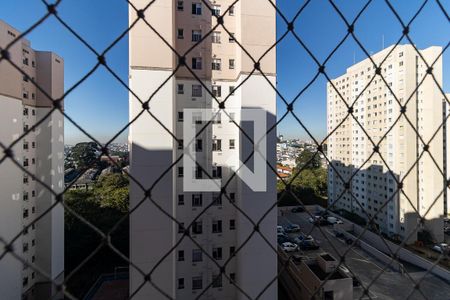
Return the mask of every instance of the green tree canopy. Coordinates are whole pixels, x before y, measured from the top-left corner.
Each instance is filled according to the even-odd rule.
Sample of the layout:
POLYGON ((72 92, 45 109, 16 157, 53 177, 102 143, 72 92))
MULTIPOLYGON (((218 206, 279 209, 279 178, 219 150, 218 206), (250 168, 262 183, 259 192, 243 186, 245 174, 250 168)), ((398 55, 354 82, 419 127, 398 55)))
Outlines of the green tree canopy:
POLYGON ((97 147, 96 143, 92 142, 82 142, 84 143, 79 143, 75 145, 72 149, 70 154, 70 158, 74 161, 75 164, 78 169, 86 169, 92 167, 97 163, 98 159, 97 151, 97 147))
POLYGON ((110 174, 101 175, 94 188, 94 195, 98 202, 99 201, 101 207, 107 207, 116 209, 122 212, 127 212, 129 203, 129 182, 128 178, 124 175, 120 173, 114 173, 110 174))
POLYGON ((299 155, 296 160, 296 164, 297 164, 296 168, 299 169, 303 168, 306 169, 317 169, 321 167, 321 163, 319 153, 311 151, 312 150, 304 149, 299 155))

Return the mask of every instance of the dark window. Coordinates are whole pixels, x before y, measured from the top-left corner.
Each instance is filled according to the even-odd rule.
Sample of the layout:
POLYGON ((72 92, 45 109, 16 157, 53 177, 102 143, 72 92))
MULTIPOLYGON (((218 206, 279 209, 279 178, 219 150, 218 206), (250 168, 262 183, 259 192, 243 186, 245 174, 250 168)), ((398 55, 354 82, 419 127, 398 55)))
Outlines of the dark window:
POLYGON ((202 251, 199 249, 193 249, 192 252, 192 262, 198 262, 202 261, 202 251))
POLYGON ((212 227, 212 233, 222 233, 222 221, 220 220, 215 220, 214 222, 213 220, 212 227))
POLYGON ((212 286, 213 288, 217 288, 222 287, 222 275, 220 274, 216 275, 213 275, 212 278, 212 286))
POLYGON ((178 1, 177 2, 177 10, 179 11, 183 11, 184 9, 184 1, 180 0, 178 1))
POLYGON ((195 207, 201 207, 202 205, 202 194, 193 194, 192 197, 192 206, 195 207))
POLYGON ((218 248, 213 248, 213 255, 212 255, 215 260, 221 260, 222 258, 222 248, 220 247, 216 247, 218 248))
POLYGON ((229 222, 229 229, 231 230, 235 230, 235 220, 233 219, 232 218, 229 222))
POLYGON ((202 13, 202 7, 201 3, 192 3, 192 14, 195 15, 201 15, 202 13))
POLYGON ((179 278, 178 281, 178 289, 184 289, 184 278, 179 278))
POLYGON ((178 253, 178 261, 183 261, 185 260, 184 256, 184 252, 183 250, 179 250, 178 253))
POLYGON ((195 234, 202 234, 202 221, 195 221, 192 227, 192 233, 195 234))
POLYGON ((192 280, 192 289, 195 290, 202 289, 202 277, 200 276, 196 277, 193 277, 192 280))
POLYGON ((178 205, 184 205, 184 196, 185 195, 182 194, 178 195, 178 205))

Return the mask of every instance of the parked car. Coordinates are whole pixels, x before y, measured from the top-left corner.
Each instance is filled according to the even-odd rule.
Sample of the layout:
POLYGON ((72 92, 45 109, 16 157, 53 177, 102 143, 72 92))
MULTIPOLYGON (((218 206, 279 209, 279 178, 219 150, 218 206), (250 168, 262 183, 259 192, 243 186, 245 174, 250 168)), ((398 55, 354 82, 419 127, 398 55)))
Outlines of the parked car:
POLYGON ((324 219, 320 217, 316 219, 313 223, 314 225, 319 226, 324 226, 329 225, 328 221, 327 221, 324 219))
POLYGON ((290 242, 286 242, 281 245, 282 249, 286 252, 294 252, 298 250, 298 245, 295 244, 290 242))
POLYGON ((287 232, 289 233, 298 232, 300 231, 300 226, 297 224, 291 224, 287 226, 286 231, 287 232))
POLYGON ((441 254, 445 254, 444 253, 448 248, 448 244, 444 243, 442 243, 434 245, 431 249, 436 252, 441 254))
POLYGON ((344 239, 345 237, 345 236, 342 232, 336 231, 335 234, 336 237, 339 238, 340 238, 344 239))
POLYGON ((303 240, 305 241, 301 241, 299 244, 300 249, 305 250, 315 250, 319 249, 319 245, 316 244, 315 241, 311 241, 303 240))
POLYGON ((304 212, 305 211, 304 207, 300 206, 298 207, 292 208, 291 212, 294 213, 304 212))
POLYGON ((290 242, 289 238, 284 236, 278 236, 277 239, 278 244, 281 245, 286 242, 290 242))
POLYGON ((284 234, 285 233, 285 229, 281 226, 277 226, 277 233, 283 233, 284 234))

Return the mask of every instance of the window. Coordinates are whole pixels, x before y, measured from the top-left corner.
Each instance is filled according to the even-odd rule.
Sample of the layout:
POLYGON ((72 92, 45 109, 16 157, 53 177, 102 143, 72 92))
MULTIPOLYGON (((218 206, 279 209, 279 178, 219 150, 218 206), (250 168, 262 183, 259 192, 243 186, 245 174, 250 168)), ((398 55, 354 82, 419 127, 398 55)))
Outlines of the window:
MULTIPOLYGON (((32 115, 35 116, 36 114, 36 113, 35 109, 32 109, 32 115)), ((33 95, 34 95, 34 94, 33 93, 33 95)))
POLYGON ((24 209, 23 212, 23 218, 27 218, 29 216, 29 212, 28 209, 24 209))
POLYGON ((184 29, 180 29, 180 27, 177 31, 177 38, 180 39, 184 39, 184 29))
MULTIPOLYGON (((221 124, 221 114, 222 113, 218 112, 212 117, 212 120, 211 120, 213 124, 221 124)), ((220 92, 220 89, 219 90, 220 92)))
POLYGON ((220 16, 221 13, 220 6, 217 5, 213 5, 212 8, 212 15, 215 16, 220 16))
POLYGON ((24 165, 25 167, 29 165, 29 162, 27 158, 26 158, 23 163, 23 167, 24 165))
POLYGON ((199 249, 193 249, 192 252, 192 262, 198 262, 202 261, 202 251, 199 249))
POLYGON ((36 65, 35 62, 36 61, 32 61, 32 66, 34 69, 36 65))
POLYGON ((177 10, 179 11, 183 11, 184 9, 184 1, 180 0, 178 1, 177 2, 177 10))
POLYGON ((195 15, 201 15, 202 13, 202 7, 201 3, 192 3, 192 14, 195 15))
POLYGON ((230 198, 230 202, 233 203, 235 202, 235 193, 230 193, 229 198, 230 198))
POLYGON ((192 60, 192 69, 198 70, 202 69, 202 58, 200 57, 193 57, 192 60))
POLYGON ((29 247, 28 244, 29 243, 24 243, 23 246, 23 252, 26 253, 27 252, 29 247))
POLYGON ((213 139, 212 150, 213 151, 222 151, 221 146, 221 140, 219 139, 213 139))
POLYGON ((178 177, 183 177, 184 173, 183 167, 178 167, 178 177))
POLYGON ((27 116, 29 112, 28 109, 29 108, 24 108, 23 111, 23 115, 26 116, 27 116))
POLYGON ((180 94, 184 94, 184 84, 178 84, 177 87, 177 93, 180 94))
POLYGON ((212 196, 213 205, 222 205, 222 198, 220 193, 213 193, 212 196))
POLYGON ((184 227, 184 223, 182 222, 178 224, 178 233, 184 233, 184 229, 185 231, 184 227))
POLYGON ((399 64, 399 66, 403 66, 403 61, 400 61, 399 64))
POLYGON ((399 57, 403 57, 403 52, 400 52, 399 55, 399 57))
POLYGON ((178 205, 184 205, 184 196, 183 194, 179 194, 178 197, 178 205))
POLYGON ((212 287, 214 288, 218 288, 222 287, 222 275, 220 274, 216 275, 213 275, 212 278, 212 287))
POLYGON ((23 80, 24 82, 28 82, 28 76, 27 75, 23 75, 23 80))
POLYGON ((32 93, 32 98, 34 101, 36 97, 35 94, 36 93, 32 93))
POLYGON ((235 255, 235 247, 234 246, 230 246, 229 251, 230 258, 231 257, 235 255))
POLYGON ((229 149, 235 149, 235 140, 234 139, 230 139, 229 142, 229 149))
POLYGON ((230 33, 229 37, 229 41, 230 43, 234 43, 235 42, 235 38, 234 33, 230 33))
POLYGON ((192 40, 193 42, 197 42, 201 40, 202 36, 202 34, 201 30, 192 30, 192 40))
POLYGON ((221 86, 217 85, 213 85, 212 88, 212 92, 213 96, 217 98, 221 97, 221 86))
POLYGON ((235 113, 234 112, 230 112, 229 115, 229 121, 230 123, 234 121, 235 119, 235 113))
POLYGON ((212 34, 212 43, 221 43, 220 32, 218 31, 214 31, 212 34))
POLYGON ((184 289, 185 285, 184 284, 184 278, 178 278, 178 289, 184 289))
POLYGON ((213 167, 212 173, 212 177, 215 178, 222 178, 222 167, 220 166, 215 166, 217 167, 213 167))
POLYGON ((184 142, 184 140, 182 139, 180 140, 178 140, 178 149, 181 150, 184 148, 184 144, 183 146, 184 142))
POLYGON ((222 233, 222 221, 220 220, 214 220, 212 223, 212 233, 222 233))
POLYGON ((28 285, 28 277, 24 277, 23 279, 23 283, 22 281, 24 287, 28 285))
POLYGON ((202 152, 202 139, 197 139, 196 142, 195 147, 195 151, 198 152, 202 152))
POLYGON ((178 112, 178 120, 179 122, 183 122, 184 118, 184 113, 182 112, 178 112))
POLYGON ((24 91, 26 92, 23 92, 23 97, 24 99, 28 99, 29 97, 28 96, 28 92, 24 91))
POLYGON ((229 95, 234 95, 234 90, 235 90, 234 86, 229 86, 229 95))
POLYGON ((235 14, 234 6, 230 6, 229 9, 229 14, 230 16, 234 16, 235 14))
POLYGON ((28 58, 23 58, 23 64, 25 65, 29 65, 29 61, 28 58))
POLYGON ((201 179, 202 177, 202 173, 203 175, 202 169, 199 167, 195 167, 195 172, 194 177, 197 179, 201 179))
POLYGON ((28 148, 28 142, 24 142, 23 144, 23 148, 24 150, 28 150, 29 146, 28 148))
POLYGON ((221 70, 221 59, 219 59, 213 58, 212 61, 212 70, 221 70))
POLYGON ((215 260, 221 260, 222 258, 222 248, 220 247, 216 248, 213 248, 213 255, 212 255, 215 260))
POLYGON ((192 206, 195 207, 201 207, 202 205, 202 194, 193 194, 192 197, 192 206))
POLYGON ((26 184, 28 183, 28 177, 24 176, 23 179, 23 183, 26 184))
POLYGON ((185 260, 184 255, 184 250, 179 250, 178 253, 178 261, 183 261, 185 260))
POLYGON ((36 143, 34 142, 32 142, 32 148, 35 148, 36 147, 36 143))
POLYGON ((231 230, 235 230, 235 221, 236 220, 232 219, 230 220, 229 221, 229 229, 231 230))
POLYGON ((229 69, 235 69, 235 59, 229 59, 229 69))
POLYGON ((237 281, 236 280, 236 278, 235 273, 231 273, 229 274, 230 282, 230 283, 233 282, 237 281))
POLYGON ((198 277, 193 277, 192 280, 192 289, 195 290, 202 289, 202 277, 200 276, 196 276, 198 277))
POLYGON ((200 85, 192 85, 192 97, 201 97, 202 95, 202 86, 200 85))
POLYGON ((28 192, 24 192, 23 196, 23 200, 26 201, 28 200, 28 192))
POLYGON ((195 221, 193 224, 192 229, 192 233, 195 234, 202 234, 202 221, 195 221))

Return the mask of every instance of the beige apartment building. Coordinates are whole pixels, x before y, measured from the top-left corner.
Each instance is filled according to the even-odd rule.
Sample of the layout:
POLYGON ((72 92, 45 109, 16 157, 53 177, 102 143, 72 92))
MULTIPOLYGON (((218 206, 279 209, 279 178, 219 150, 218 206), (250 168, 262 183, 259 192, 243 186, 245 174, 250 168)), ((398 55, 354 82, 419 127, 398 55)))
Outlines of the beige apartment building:
MULTIPOLYGON (((276 85, 276 52, 275 47, 261 59, 260 66, 267 78, 254 68, 254 63, 248 53, 257 61, 276 40, 275 11, 268 1, 245 0, 229 8, 235 1, 228 0, 208 2, 213 12, 201 1, 193 0, 155 1, 145 13, 145 18, 160 36, 155 33, 141 20, 130 30, 130 87, 143 102, 152 97, 149 106, 152 117, 145 111, 130 127, 129 138, 131 152, 130 172, 143 186, 132 183, 130 192, 131 218, 130 228, 131 260, 140 270, 130 267, 130 293, 137 299, 164 299, 163 293, 177 299, 194 299, 201 296, 206 299, 245 299, 245 293, 254 299, 269 285, 259 299, 277 299, 277 283, 271 281, 277 276, 277 255, 270 245, 276 248, 276 214, 275 209, 264 215, 276 202, 275 176, 267 166, 266 191, 254 192, 240 177, 235 177, 226 185, 227 197, 220 196, 220 192, 187 191, 182 178, 190 172, 197 178, 208 178, 200 169, 185 169, 181 157, 190 141, 183 141, 183 122, 192 122, 198 131, 207 123, 187 119, 184 109, 208 108, 217 109, 215 119, 195 140, 196 161, 209 175, 225 184, 251 151, 252 146, 232 121, 239 123, 240 108, 258 108, 265 111, 268 129, 276 121, 276 94, 270 84, 276 85), (185 228, 195 220, 189 233, 195 242, 183 235, 183 228, 170 218, 177 219, 185 228), (252 234, 254 227, 247 217, 259 223, 259 231, 265 236, 267 243, 259 233, 252 234), (183 66, 176 68, 180 58, 170 48, 177 51, 192 71, 183 66), (214 15, 223 15, 223 22, 230 35, 219 25, 214 15), (141 203, 145 190, 153 186, 150 198, 141 203), (141 272, 150 273, 153 284, 145 283, 141 272), (221 102, 228 98, 221 110, 207 89, 221 102), (219 266, 224 266, 226 276, 221 276, 219 266), (246 49, 247 53, 241 49, 236 40, 246 49)), ((276 136, 274 131, 267 136, 267 160, 274 168, 276 136)), ((130 121, 139 116, 143 106, 135 96, 130 93, 130 121)), ((135 0, 131 3, 138 9, 144 8, 148 1, 135 0)), ((130 6, 128 22, 133 23, 138 15, 130 6)), ((246 133, 252 136, 253 130, 241 124, 246 133)))
MULTIPOLYGON (((21 39, 8 49, 10 59, 29 76, 24 76, 8 62, 4 60, 0 62, 0 142, 7 147, 25 132, 32 130, 11 148, 16 161, 33 174, 48 185, 56 192, 61 192, 64 187, 63 142, 64 144, 63 117, 60 112, 54 112, 42 123, 33 129, 37 121, 41 120, 53 107, 52 102, 39 90, 34 86, 30 79, 34 80, 50 96, 55 99, 63 96, 63 87, 64 63, 61 57, 51 52, 32 50, 29 40, 21 39)), ((54 281, 62 280, 64 275, 64 217, 62 205, 56 206, 41 219, 32 225, 32 221, 46 211, 56 201, 51 193, 15 165, 9 158, 0 164, 0 188, 1 192, 0 211, 0 238, 8 243, 18 234, 23 232, 13 245, 15 253, 47 274, 54 281)), ((47 279, 9 254, 0 259, 0 290, 2 299, 49 299, 55 292, 47 279)), ((5 48, 21 34, 17 30, 0 20, 0 48, 5 48)))
MULTIPOLYGON (((371 56, 372 60, 378 65, 389 54, 381 67, 381 73, 392 91, 392 94, 380 76, 375 76, 375 69, 370 59, 366 59, 350 67, 344 75, 331 81, 353 111, 355 118, 347 117, 348 109, 331 84, 327 84, 327 129, 329 133, 333 131, 328 141, 328 155, 336 171, 329 167, 329 204, 338 209, 344 209, 355 213, 366 219, 376 215, 375 222, 380 231, 392 237, 408 238, 407 242, 412 244, 417 238, 417 231, 413 230, 418 225, 419 231, 426 230, 430 232, 435 240, 439 242, 443 241, 443 214, 444 210, 443 183, 443 132, 441 126, 443 113, 442 94, 430 76, 426 77, 420 88, 416 88, 427 73, 427 67, 411 45, 398 45, 389 55, 393 45, 371 56), (406 115, 410 121, 401 115, 401 108, 395 99, 393 93, 403 107, 406 103, 406 115), (422 153, 425 143, 434 160, 426 152, 421 158, 419 162, 415 164, 418 157, 422 153), (403 193, 396 193, 397 184, 394 178, 403 182, 403 193), (370 139, 376 144, 385 136, 378 149, 374 149, 370 139), (428 143, 437 129, 441 129, 435 138, 428 143), (425 216, 425 222, 421 222, 416 210, 420 216, 425 216), (379 154, 371 155, 374 150, 378 150, 379 154), (416 134, 413 128, 417 129, 420 139, 416 134), (362 169, 353 176, 358 168, 362 169), (364 89, 370 81, 369 87, 364 89), (392 172, 388 171, 387 164, 392 172)), ((419 51, 429 65, 439 56, 443 48, 434 46, 419 51)), ((442 86, 442 61, 439 57, 433 68, 433 73, 438 83, 442 86)))

